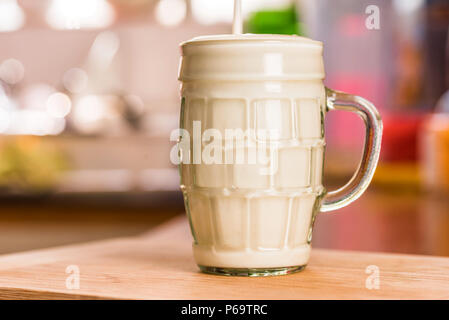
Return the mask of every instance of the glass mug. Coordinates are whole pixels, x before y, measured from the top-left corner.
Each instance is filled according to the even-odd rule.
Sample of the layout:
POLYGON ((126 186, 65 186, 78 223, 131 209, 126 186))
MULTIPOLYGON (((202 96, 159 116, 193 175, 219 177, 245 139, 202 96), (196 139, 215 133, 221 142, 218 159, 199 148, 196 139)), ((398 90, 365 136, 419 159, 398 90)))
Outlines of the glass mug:
POLYGON ((309 260, 313 224, 317 213, 339 209, 356 200, 367 188, 373 176, 379 158, 382 129, 382 123, 376 108, 363 98, 335 91, 324 87, 323 46, 321 42, 297 36, 243 34, 199 37, 181 44, 182 55, 179 72, 182 102, 177 149, 183 196, 193 238, 193 251, 195 260, 203 272, 216 274, 250 276, 279 275, 302 270, 309 260), (324 138, 324 119, 326 112, 337 109, 356 113, 363 119, 366 126, 366 135, 363 155, 356 173, 346 185, 335 191, 327 192, 322 185, 325 143, 324 138))

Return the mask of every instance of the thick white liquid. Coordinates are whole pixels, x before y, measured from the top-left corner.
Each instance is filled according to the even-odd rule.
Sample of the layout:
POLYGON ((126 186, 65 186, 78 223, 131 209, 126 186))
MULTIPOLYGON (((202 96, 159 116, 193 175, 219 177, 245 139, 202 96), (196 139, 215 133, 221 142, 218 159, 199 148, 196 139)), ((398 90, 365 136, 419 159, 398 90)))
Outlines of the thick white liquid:
MULTIPOLYGON (((280 133, 275 148, 269 148, 269 164, 232 163, 228 164, 181 164, 181 183, 194 239, 193 249, 196 262, 203 266, 230 268, 272 268, 302 266, 309 260, 312 223, 324 190, 321 184, 324 146, 323 121, 325 96, 322 75, 321 51, 313 49, 312 53, 294 43, 275 50, 259 46, 257 42, 245 44, 245 49, 240 56, 231 53, 239 49, 221 42, 218 47, 206 48, 209 40, 201 40, 198 48, 185 49, 181 71, 183 105, 181 127, 193 134, 193 121, 201 121, 201 130, 215 128, 225 136, 224 129, 261 130, 275 130, 280 133), (277 164, 277 170, 269 175, 261 175, 259 170, 277 164), (295 58, 304 51, 304 62, 295 58), (214 65, 221 60, 222 66, 214 65), (280 55, 273 54, 276 50, 280 55)), ((254 148, 258 135, 245 138, 244 152, 254 148)))

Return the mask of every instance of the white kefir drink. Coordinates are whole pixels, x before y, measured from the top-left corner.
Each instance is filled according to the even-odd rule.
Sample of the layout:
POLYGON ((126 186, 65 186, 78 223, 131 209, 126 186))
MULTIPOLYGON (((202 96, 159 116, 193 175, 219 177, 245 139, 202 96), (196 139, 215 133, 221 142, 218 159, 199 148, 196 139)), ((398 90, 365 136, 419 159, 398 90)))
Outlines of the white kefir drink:
POLYGON ((199 265, 232 268, 275 268, 281 266, 304 266, 309 259, 312 220, 324 190, 322 186, 323 149, 324 145, 323 122, 325 92, 322 82, 324 75, 322 60, 322 45, 318 42, 299 37, 250 35, 228 35, 195 39, 183 45, 183 62, 181 66, 182 93, 183 99, 181 127, 187 130, 193 141, 194 121, 201 123, 201 136, 209 128, 218 130, 222 138, 221 144, 224 150, 226 146, 226 128, 236 134, 231 147, 222 152, 221 163, 205 163, 207 141, 202 142, 201 163, 193 164, 194 146, 191 142, 191 164, 181 164, 183 190, 195 240, 194 255, 199 265), (258 157, 258 153, 264 146, 265 141, 264 157, 258 157), (245 155, 243 161, 238 161, 237 153, 245 155), (250 162, 251 153, 256 155, 256 161, 250 162), (226 154, 231 161, 225 162, 226 154))
POLYGON ((182 44, 182 56, 179 75, 182 100, 179 140, 176 152, 180 157, 181 187, 194 241, 193 246, 194 258, 204 272, 232 275, 262 275, 283 274, 303 269, 309 260, 313 221, 318 212, 334 210, 349 204, 361 195, 369 184, 376 166, 380 148, 381 122, 375 107, 364 99, 333 91, 324 87, 323 46, 321 42, 297 36, 239 34, 241 28, 234 26, 235 34, 195 38, 182 44), (343 188, 327 194, 322 184, 324 156, 324 116, 328 110, 341 109, 361 114, 367 125, 365 151, 358 170, 350 182, 343 188))

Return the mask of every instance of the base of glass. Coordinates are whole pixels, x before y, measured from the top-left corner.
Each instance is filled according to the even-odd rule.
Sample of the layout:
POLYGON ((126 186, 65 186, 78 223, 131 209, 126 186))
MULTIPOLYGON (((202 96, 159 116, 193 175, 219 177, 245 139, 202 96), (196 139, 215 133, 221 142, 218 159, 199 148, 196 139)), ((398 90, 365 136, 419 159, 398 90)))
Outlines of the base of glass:
POLYGON ((205 273, 210 274, 230 276, 256 277, 270 276, 285 275, 290 274, 304 270, 307 265, 287 267, 273 268, 226 268, 205 266, 199 265, 200 270, 205 273))

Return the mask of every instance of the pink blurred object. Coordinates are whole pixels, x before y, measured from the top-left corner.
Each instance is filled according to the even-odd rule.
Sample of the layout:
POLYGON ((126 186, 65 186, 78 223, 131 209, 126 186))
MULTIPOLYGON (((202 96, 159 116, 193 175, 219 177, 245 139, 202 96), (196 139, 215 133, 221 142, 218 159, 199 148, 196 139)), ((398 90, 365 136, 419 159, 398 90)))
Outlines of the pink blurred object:
MULTIPOLYGON (((364 97, 373 103, 382 115, 383 113, 383 98, 385 95, 385 79, 371 75, 367 76, 363 73, 341 72, 327 77, 326 85, 335 89, 364 97)), ((332 133, 328 138, 331 143, 338 147, 342 147, 357 153, 361 147, 361 143, 364 133, 364 129, 363 122, 356 116, 349 116, 338 112, 331 116, 328 122, 328 130, 332 133)))
POLYGON ((352 14, 348 14, 340 19, 338 27, 341 34, 350 37, 356 37, 364 35, 368 30, 365 25, 366 16, 364 15, 352 14))

